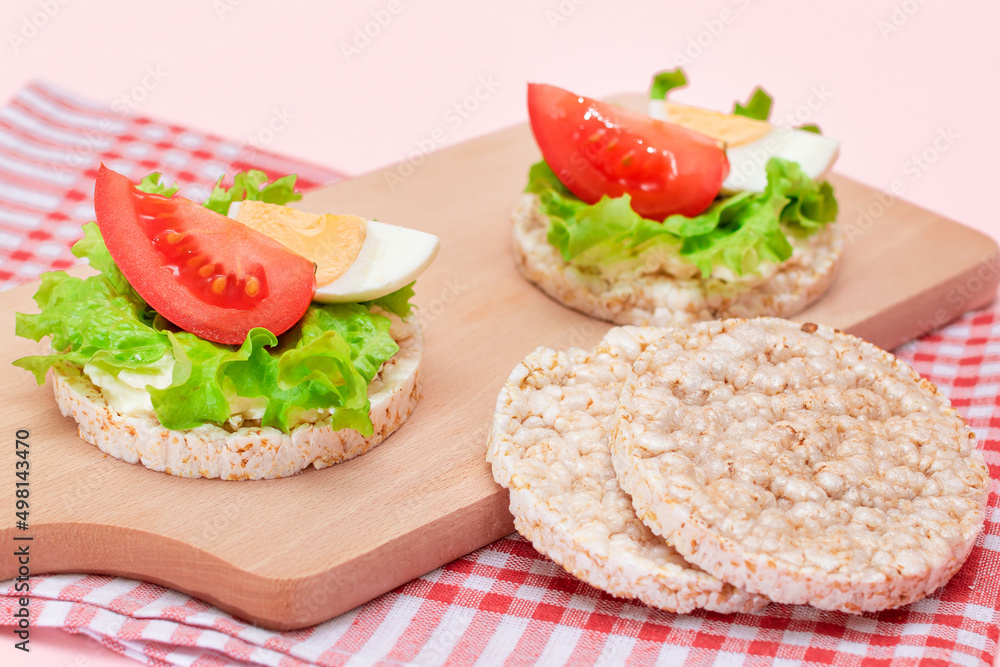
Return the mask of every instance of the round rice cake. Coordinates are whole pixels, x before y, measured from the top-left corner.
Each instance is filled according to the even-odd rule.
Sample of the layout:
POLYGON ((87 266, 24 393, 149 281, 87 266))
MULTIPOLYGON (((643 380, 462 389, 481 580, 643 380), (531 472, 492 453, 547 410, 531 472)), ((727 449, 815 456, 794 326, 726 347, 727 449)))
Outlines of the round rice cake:
POLYGON ((906 605, 934 591, 946 582, 965 561, 983 524, 990 477, 971 431, 937 388, 890 354, 862 340, 824 326, 765 318, 701 323, 685 332, 649 345, 636 362, 621 394, 610 445, 617 477, 643 521, 672 544, 687 559, 724 580, 777 601, 857 613, 906 605))
POLYGON ((790 316, 812 303, 830 286, 842 254, 843 235, 838 223, 830 223, 822 230, 807 237, 788 236, 794 251, 790 258, 760 275, 731 276, 726 279, 702 279, 693 266, 667 266, 652 254, 645 261, 618 273, 607 275, 565 262, 557 249, 547 241, 548 219, 539 209, 536 195, 525 195, 513 216, 513 247, 515 263, 522 274, 556 301, 593 317, 624 325, 669 327, 682 326, 699 321, 733 317, 790 316), (685 275, 676 275, 684 269, 685 275))
POLYGON ((208 424, 185 430, 172 430, 161 425, 154 415, 124 416, 111 407, 100 389, 77 367, 67 365, 54 367, 51 374, 56 401, 63 415, 74 417, 82 439, 109 455, 130 463, 140 463, 149 469, 183 477, 202 477, 235 480, 273 479, 292 475, 311 465, 321 469, 363 454, 378 445, 405 422, 414 410, 420 395, 420 367, 423 351, 423 337, 418 323, 391 315, 390 334, 399 346, 397 353, 384 363, 368 388, 373 433, 367 438, 354 429, 333 430, 328 413, 314 422, 299 424, 288 433, 248 421, 235 428, 208 424))
POLYGON ((499 396, 489 438, 488 455, 496 482, 510 489, 510 506, 517 530, 542 552, 579 579, 617 596, 637 598, 655 607, 684 614, 700 607, 723 613, 758 609, 767 603, 766 598, 748 594, 688 564, 676 551, 639 521, 626 494, 618 486, 608 453, 607 436, 622 384, 641 350, 664 333, 659 329, 625 327, 612 329, 594 350, 573 349, 563 352, 539 347, 514 369, 499 396))

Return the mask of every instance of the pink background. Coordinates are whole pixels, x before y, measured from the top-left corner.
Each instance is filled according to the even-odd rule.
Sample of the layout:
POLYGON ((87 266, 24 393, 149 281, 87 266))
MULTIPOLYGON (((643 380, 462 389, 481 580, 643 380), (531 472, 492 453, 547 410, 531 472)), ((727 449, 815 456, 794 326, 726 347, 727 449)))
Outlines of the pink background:
MULTIPOLYGON (((607 0, 511 0, 487 4, 455 0, 372 0, 322 3, 303 0, 177 0, 159 5, 93 0, 4 0, 0 5, 0 100, 5 100, 27 81, 40 77, 97 100, 267 148, 356 174, 399 161, 444 132, 439 148, 525 120, 525 81, 550 82, 593 97, 646 89, 652 72, 683 63, 692 83, 676 100, 727 110, 760 83, 775 97, 774 118, 796 113, 844 142, 837 171, 883 189, 897 178, 905 184, 902 197, 1000 238, 996 200, 1000 135, 995 128, 1000 99, 997 75, 1000 70, 1000 4, 960 0, 947 3, 924 0, 847 0, 826 3, 785 0, 717 0, 710 2, 611 2, 607 0)), ((38 629, 29 665, 75 665, 82 654, 90 665, 129 663, 109 652, 88 650, 84 640, 38 629)), ((7 640, 1 640, 0 662, 7 663, 7 640)), ((851 221, 858 212, 846 210, 841 219, 851 221)))

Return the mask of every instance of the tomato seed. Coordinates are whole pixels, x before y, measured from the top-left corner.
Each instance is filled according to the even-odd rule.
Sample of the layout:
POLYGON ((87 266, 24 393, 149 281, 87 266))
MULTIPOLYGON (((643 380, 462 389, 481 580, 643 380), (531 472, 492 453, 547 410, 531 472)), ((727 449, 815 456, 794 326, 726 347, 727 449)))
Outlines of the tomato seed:
POLYGON ((198 270, 199 275, 206 278, 214 272, 215 268, 215 264, 207 264, 198 270))
POLYGON ((260 289, 260 283, 256 277, 251 276, 247 281, 245 285, 245 291, 248 296, 253 297, 259 293, 260 289))
POLYGON ((212 281, 211 286, 211 290, 216 294, 221 294, 225 289, 227 285, 227 280, 225 276, 218 276, 212 281))

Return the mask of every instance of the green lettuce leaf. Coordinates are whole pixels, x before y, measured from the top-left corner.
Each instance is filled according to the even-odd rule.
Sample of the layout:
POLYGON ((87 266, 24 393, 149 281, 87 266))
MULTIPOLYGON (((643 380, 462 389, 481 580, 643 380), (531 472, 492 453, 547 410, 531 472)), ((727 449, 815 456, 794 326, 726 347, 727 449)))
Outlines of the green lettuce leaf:
POLYGON ((396 291, 384 296, 362 303, 368 307, 377 306, 402 318, 408 317, 411 313, 413 308, 409 301, 415 294, 414 287, 415 281, 396 291))
POLYGON ((354 428, 367 437, 372 433, 367 388, 383 363, 399 350, 389 333, 390 319, 371 310, 374 303, 396 313, 409 312, 410 286, 368 304, 312 304, 299 324, 278 338, 264 329, 252 329, 241 347, 216 344, 175 328, 156 313, 132 289, 113 262, 94 222, 84 225, 85 237, 72 248, 76 256, 87 259, 101 274, 82 279, 60 271, 43 274, 35 297, 40 313, 16 315, 16 334, 38 341, 48 335, 53 353, 19 358, 14 364, 33 373, 40 385, 49 369, 57 364, 93 365, 115 376, 123 370, 146 367, 170 353, 175 359, 171 385, 163 389, 148 388, 158 420, 167 428, 186 429, 206 423, 222 423, 230 417, 230 397, 268 398, 262 423, 288 432, 303 411, 329 410, 334 428, 354 428))
POLYGON ((832 187, 826 182, 818 183, 807 177, 796 163, 773 157, 767 164, 768 185, 764 193, 743 192, 719 198, 703 213, 691 218, 679 215, 670 216, 662 222, 644 219, 632 210, 629 197, 603 198, 593 205, 588 205, 570 193, 544 161, 532 165, 526 191, 538 195, 542 212, 549 218, 548 240, 560 253, 565 261, 581 266, 597 267, 632 260, 653 247, 668 251, 697 267, 703 276, 711 275, 714 266, 725 266, 738 275, 754 272, 761 262, 778 262, 789 258, 792 249, 785 232, 811 234, 836 218, 837 206, 832 187))
POLYGON ((267 176, 263 171, 255 170, 235 174, 233 185, 229 188, 222 187, 223 176, 219 178, 208 198, 203 202, 204 206, 223 215, 228 215, 229 206, 235 201, 252 200, 282 205, 301 199, 302 195, 294 190, 296 175, 292 174, 277 179, 267 185, 267 176))
MULTIPOLYGON (((735 101, 732 113, 758 120, 767 121, 770 115, 773 100, 767 92, 758 86, 753 92, 750 98, 745 105, 735 101)), ((679 66, 676 70, 659 72, 655 75, 651 84, 650 99, 657 100, 665 100, 668 92, 673 89, 686 86, 688 82, 685 74, 679 66)), ((821 134, 821 130, 817 124, 802 124, 796 128, 804 131, 821 134)))
POLYGON ((758 86, 753 92, 750 98, 744 106, 736 102, 732 113, 735 115, 740 115, 758 120, 766 121, 769 117, 772 104, 772 100, 771 96, 758 86))
POLYGON ((180 188, 175 181, 174 185, 168 186, 162 180, 162 174, 158 172, 153 172, 143 178, 137 188, 142 191, 151 194, 157 194, 168 198, 173 196, 180 188))
POLYGON ((679 67, 671 71, 661 71, 655 75, 651 86, 650 95, 650 99, 657 100, 665 100, 668 92, 673 89, 686 86, 688 82, 683 69, 679 67))
POLYGON ((98 277, 106 281, 110 290, 115 293, 128 296, 133 302, 145 304, 141 297, 135 291, 114 262, 107 250, 96 222, 90 221, 82 226, 84 237, 75 243, 70 251, 78 258, 87 259, 90 265, 101 273, 98 277))

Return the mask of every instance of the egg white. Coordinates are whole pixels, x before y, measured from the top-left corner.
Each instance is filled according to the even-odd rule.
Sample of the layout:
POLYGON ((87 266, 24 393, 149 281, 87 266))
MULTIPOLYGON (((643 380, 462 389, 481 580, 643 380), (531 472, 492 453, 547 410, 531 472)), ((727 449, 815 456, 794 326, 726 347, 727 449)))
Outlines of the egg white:
MULTIPOLYGON (((328 303, 346 303, 366 301, 385 296, 413 282, 434 260, 440 248, 440 240, 437 236, 416 230, 371 220, 366 220, 365 237, 358 255, 347 271, 331 282, 318 285, 313 301, 328 303)), ((238 219, 240 202, 233 202, 228 211, 229 218, 238 219)))
POLYGON ((432 234, 368 219, 365 239, 358 256, 346 272, 333 282, 318 287, 314 300, 319 302, 334 303, 365 301, 389 294, 413 282, 433 261, 440 249, 440 239, 432 234))
MULTIPOLYGON (((806 175, 815 180, 823 178, 839 155, 840 142, 819 134, 787 127, 772 126, 770 132, 751 142, 736 146, 727 146, 726 152, 730 165, 730 174, 722 183, 721 191, 726 194, 744 191, 763 192, 767 186, 766 163, 773 156, 797 163, 806 175)), ((662 100, 650 100, 650 116, 669 122, 662 100)))

